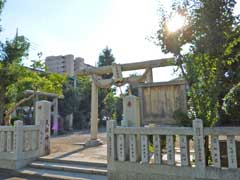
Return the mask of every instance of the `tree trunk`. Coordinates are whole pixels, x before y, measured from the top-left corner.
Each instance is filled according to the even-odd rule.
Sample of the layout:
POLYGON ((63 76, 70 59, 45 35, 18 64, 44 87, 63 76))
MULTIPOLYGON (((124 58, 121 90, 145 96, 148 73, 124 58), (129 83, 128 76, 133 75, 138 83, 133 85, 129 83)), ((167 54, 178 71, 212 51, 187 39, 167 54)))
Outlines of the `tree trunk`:
POLYGON ((178 55, 176 58, 177 62, 177 64, 180 68, 182 74, 186 82, 186 85, 189 89, 190 86, 187 75, 184 69, 183 65, 184 63, 182 58, 184 57, 182 55, 178 55))
POLYGON ((35 97, 35 93, 33 93, 33 94, 26 98, 22 99, 18 102, 12 107, 8 109, 5 113, 5 117, 4 119, 5 125, 10 125, 11 123, 11 115, 17 108, 19 106, 29 100, 35 97))

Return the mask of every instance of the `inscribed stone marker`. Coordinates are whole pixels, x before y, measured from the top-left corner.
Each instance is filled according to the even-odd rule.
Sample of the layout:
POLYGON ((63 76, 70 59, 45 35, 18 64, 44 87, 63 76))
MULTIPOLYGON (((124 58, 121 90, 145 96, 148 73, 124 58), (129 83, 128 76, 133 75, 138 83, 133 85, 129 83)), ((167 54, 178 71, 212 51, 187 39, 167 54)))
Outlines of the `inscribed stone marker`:
POLYGON ((175 163, 175 156, 174 143, 173 136, 166 136, 166 140, 167 152, 167 164, 170 165, 174 165, 175 163))
POLYGON ((236 150, 236 146, 235 137, 233 136, 227 136, 227 142, 228 158, 228 164, 229 168, 237 168, 237 161, 236 150))
POLYGON ((154 135, 153 138, 154 152, 154 163, 159 164, 161 164, 161 157, 162 159, 161 154, 161 140, 159 135, 154 135))
POLYGON ((148 163, 149 161, 149 155, 148 144, 149 146, 148 140, 148 136, 146 135, 141 135, 141 161, 144 163, 148 163))
POLYGON ((130 135, 129 138, 129 144, 130 148, 129 146, 130 154, 130 161, 132 162, 136 162, 137 160, 137 152, 136 139, 136 135, 130 135))
POLYGON ((221 166, 220 158, 220 154, 219 141, 218 136, 212 135, 211 138, 211 151, 212 159, 214 167, 216 167, 220 168, 221 166))
POLYGON ((189 166, 189 145, 187 136, 182 136, 181 134, 180 139, 180 145, 181 161, 181 166, 189 166))
POLYGON ((119 135, 117 135, 117 150, 118 160, 121 161, 125 161, 126 157, 125 146, 125 136, 121 134, 119 135))

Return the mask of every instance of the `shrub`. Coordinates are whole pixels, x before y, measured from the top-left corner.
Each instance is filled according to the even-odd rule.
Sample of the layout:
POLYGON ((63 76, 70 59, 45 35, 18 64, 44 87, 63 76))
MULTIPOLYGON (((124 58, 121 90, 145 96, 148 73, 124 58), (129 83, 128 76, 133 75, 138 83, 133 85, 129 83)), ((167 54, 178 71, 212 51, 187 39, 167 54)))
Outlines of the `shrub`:
POLYGON ((184 112, 180 110, 176 110, 173 115, 173 116, 177 123, 177 125, 184 126, 188 126, 186 127, 192 126, 192 120, 188 117, 187 113, 184 112))

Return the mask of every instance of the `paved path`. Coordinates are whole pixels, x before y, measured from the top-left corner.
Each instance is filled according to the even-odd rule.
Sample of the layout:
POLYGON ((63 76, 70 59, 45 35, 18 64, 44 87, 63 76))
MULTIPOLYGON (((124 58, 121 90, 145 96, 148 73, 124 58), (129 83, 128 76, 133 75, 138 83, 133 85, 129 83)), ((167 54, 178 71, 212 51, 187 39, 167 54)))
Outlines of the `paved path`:
POLYGON ((75 161, 99 162, 103 163, 107 163, 107 153, 106 136, 106 132, 102 132, 98 133, 98 138, 103 141, 104 144, 96 147, 85 148, 81 145, 80 144, 85 142, 90 139, 90 133, 86 131, 76 131, 65 135, 53 137, 50 139, 51 143, 51 154, 43 158, 50 159, 57 159, 75 161))
POLYGON ((16 173, 13 171, 6 170, 0 169, 0 180, 41 180, 43 179, 29 178, 25 177, 22 175, 20 175, 16 173))

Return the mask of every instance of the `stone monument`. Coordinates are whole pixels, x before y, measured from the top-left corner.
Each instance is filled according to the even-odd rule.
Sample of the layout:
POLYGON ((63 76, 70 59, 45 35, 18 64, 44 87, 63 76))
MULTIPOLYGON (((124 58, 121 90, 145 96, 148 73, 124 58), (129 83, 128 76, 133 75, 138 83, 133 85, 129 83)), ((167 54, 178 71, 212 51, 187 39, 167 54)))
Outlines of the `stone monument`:
POLYGON ((140 125, 140 101, 139 97, 132 95, 128 95, 130 96, 125 96, 123 99, 123 118, 122 122, 121 122, 123 126, 132 127, 140 127, 141 123, 140 125))
POLYGON ((40 134, 39 151, 40 151, 39 154, 40 156, 47 155, 50 153, 50 133, 51 115, 51 103, 48 101, 42 100, 44 101, 40 101, 36 102, 36 111, 35 116, 36 125, 39 125, 40 127, 40 134))

